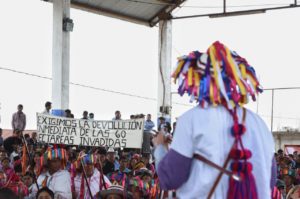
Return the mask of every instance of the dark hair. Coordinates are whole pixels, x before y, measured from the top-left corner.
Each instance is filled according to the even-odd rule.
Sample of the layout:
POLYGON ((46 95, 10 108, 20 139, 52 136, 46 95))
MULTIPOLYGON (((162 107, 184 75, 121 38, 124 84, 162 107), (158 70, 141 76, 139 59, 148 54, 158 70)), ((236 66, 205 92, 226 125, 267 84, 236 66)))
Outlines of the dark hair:
POLYGON ((22 108, 24 107, 22 106, 24 105, 20 104, 18 105, 18 109, 19 107, 22 108))
POLYGON ((106 149, 104 148, 98 148, 98 152, 97 153, 101 155, 106 155, 107 153, 106 149))
POLYGON ((25 173, 26 174, 22 176, 28 176, 32 178, 34 178, 34 174, 28 171, 25 173))
POLYGON ((51 106, 52 103, 48 101, 45 103, 45 107, 51 106))
POLYGON ((284 150, 280 149, 276 152, 281 153, 283 153, 283 151, 284 150))
POLYGON ((54 195, 53 191, 51 191, 48 187, 44 187, 38 190, 40 191, 37 192, 36 199, 37 199, 39 195, 43 192, 47 192, 50 196, 52 199, 54 199, 54 195))
POLYGON ((66 113, 71 113, 71 110, 70 109, 66 109, 65 112, 66 113))
POLYGON ((15 195, 15 193, 11 190, 7 188, 1 188, 0 191, 0 198, 3 199, 1 198, 12 199, 18 199, 17 195, 15 195))

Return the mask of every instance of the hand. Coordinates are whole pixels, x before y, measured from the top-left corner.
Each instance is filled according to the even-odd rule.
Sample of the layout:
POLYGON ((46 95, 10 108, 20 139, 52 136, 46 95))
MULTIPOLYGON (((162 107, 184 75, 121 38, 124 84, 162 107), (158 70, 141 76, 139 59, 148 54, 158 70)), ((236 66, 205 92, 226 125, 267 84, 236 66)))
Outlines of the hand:
POLYGON ((153 143, 155 147, 159 145, 164 145, 167 149, 168 147, 168 145, 170 142, 171 141, 169 136, 165 136, 165 134, 164 134, 160 132, 160 133, 157 134, 152 140, 153 143))

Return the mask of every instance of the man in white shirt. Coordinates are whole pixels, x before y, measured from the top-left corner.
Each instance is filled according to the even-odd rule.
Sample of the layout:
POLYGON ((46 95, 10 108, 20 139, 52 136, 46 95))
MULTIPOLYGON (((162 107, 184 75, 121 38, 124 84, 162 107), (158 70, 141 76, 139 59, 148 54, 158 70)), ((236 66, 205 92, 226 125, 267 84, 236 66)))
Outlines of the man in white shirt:
MULTIPOLYGON (((66 159, 66 151, 63 149, 54 149, 50 150, 50 149, 44 153, 48 154, 47 155, 48 159, 44 161, 46 161, 48 166, 48 171, 44 173, 40 174, 40 175, 37 180, 37 182, 39 186, 39 188, 46 187, 47 187, 54 192, 56 198, 70 199, 72 198, 71 187, 71 178, 70 174, 67 170, 63 170, 62 168, 66 159)), ((37 190, 36 185, 33 190, 36 194, 37 190)))
POLYGON ((178 120, 173 141, 168 152, 165 136, 161 133, 154 139, 155 149, 156 166, 162 189, 167 190, 177 189, 178 198, 201 199, 233 199, 264 199, 271 198, 271 173, 276 176, 271 170, 274 151, 274 144, 272 135, 263 120, 257 115, 249 110, 243 109, 240 105, 247 104, 249 95, 255 100, 255 93, 260 92, 259 84, 256 78, 254 69, 242 58, 219 42, 215 42, 208 50, 208 54, 195 51, 186 56, 179 58, 178 67, 173 75, 175 79, 179 78, 179 92, 182 96, 186 92, 190 94, 192 100, 196 99, 199 105, 183 114, 178 120), (212 163, 220 167, 217 169, 212 163), (225 171, 227 169, 227 175, 223 175, 225 171))
MULTIPOLYGON (((85 170, 88 183, 93 197, 95 197, 98 193, 100 191, 111 186, 111 184, 109 180, 105 175, 101 176, 100 172, 94 167, 94 160, 96 160, 96 157, 90 159, 91 155, 86 155, 83 159, 84 168, 85 170), (104 179, 105 184, 104 186, 103 180, 104 179)), ((83 173, 78 173, 74 180, 75 188, 75 198, 78 199, 91 199, 87 184, 84 177, 84 173, 82 172, 83 173)))
POLYGON ((45 110, 41 113, 47 115, 51 115, 50 111, 52 107, 52 103, 48 101, 45 103, 45 110))

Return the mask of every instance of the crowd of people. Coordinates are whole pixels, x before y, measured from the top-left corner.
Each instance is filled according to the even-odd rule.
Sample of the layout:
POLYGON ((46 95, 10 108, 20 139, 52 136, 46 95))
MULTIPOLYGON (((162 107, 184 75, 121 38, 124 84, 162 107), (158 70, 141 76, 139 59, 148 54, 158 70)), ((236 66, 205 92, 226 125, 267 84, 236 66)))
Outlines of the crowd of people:
MULTIPOLYGON (((155 124, 151 119, 151 115, 147 114, 146 119, 144 114, 139 114, 131 115, 129 119, 145 119, 145 123, 144 133, 148 139, 144 139, 143 149, 118 149, 103 147, 97 147, 61 145, 42 143, 38 141, 36 132, 30 134, 22 134, 26 127, 26 116, 23 112, 23 106, 20 104, 17 112, 12 115, 12 123, 13 135, 3 140, 0 133, 0 198, 20 198, 31 199, 36 198, 40 199, 51 198, 81 199, 102 198, 158 198, 163 194, 160 188, 158 179, 152 154, 152 147, 151 138, 153 134, 162 128, 167 132, 171 133, 171 125, 162 117, 159 118, 159 128, 155 130, 155 124)), ((81 119, 86 120, 94 120, 94 114, 84 111, 81 119)), ((51 114, 51 102, 46 102, 43 114, 51 114)), ((70 109, 66 109, 64 117, 75 118, 70 109)), ((121 111, 115 111, 115 117, 111 120, 121 120, 121 111)))
POLYGON ((279 149, 275 155, 275 157, 277 165, 277 173, 276 188, 274 189, 273 196, 274 199, 295 199, 300 198, 300 154, 296 151, 295 150, 293 154, 285 154, 283 150, 279 149))

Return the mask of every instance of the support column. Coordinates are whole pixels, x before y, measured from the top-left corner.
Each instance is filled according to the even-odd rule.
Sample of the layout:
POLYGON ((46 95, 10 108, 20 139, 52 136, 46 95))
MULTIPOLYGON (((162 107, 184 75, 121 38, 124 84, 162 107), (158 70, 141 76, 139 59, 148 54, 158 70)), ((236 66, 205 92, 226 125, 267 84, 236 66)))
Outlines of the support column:
POLYGON ((52 114, 59 116, 64 116, 64 110, 68 108, 69 104, 69 67, 70 45, 70 33, 66 31, 63 31, 63 18, 70 18, 70 0, 53 0, 53 36, 52 59, 52 108, 53 106, 52 114))
POLYGON ((162 116, 166 118, 166 121, 171 122, 171 76, 172 54, 172 21, 170 20, 161 20, 159 23, 159 59, 158 82, 158 95, 157 99, 158 111, 158 117, 162 116))

